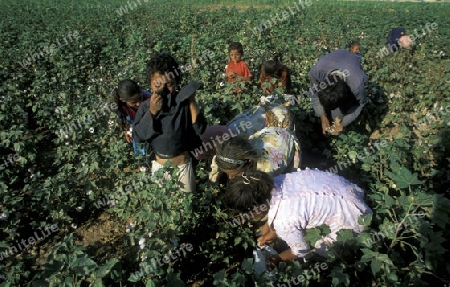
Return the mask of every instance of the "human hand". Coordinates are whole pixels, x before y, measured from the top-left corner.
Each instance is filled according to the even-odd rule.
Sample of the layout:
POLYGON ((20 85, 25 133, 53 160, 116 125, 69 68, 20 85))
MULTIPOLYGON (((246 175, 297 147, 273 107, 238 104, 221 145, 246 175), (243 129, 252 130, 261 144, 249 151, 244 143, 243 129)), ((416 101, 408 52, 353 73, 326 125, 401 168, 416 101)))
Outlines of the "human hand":
POLYGON ((337 135, 341 132, 343 131, 343 125, 340 123, 336 123, 332 126, 334 126, 334 133, 331 134, 333 135, 337 135))
POLYGON ((330 123, 326 115, 322 115, 321 118, 322 127, 322 131, 324 135, 327 133, 330 128, 330 123))
POLYGON ((132 143, 132 135, 130 131, 126 131, 125 134, 125 138, 128 143, 132 143))
POLYGON ((276 267, 277 267, 280 262, 283 261, 281 257, 277 254, 272 254, 266 257, 266 259, 267 268, 271 271, 276 267))
POLYGON ((339 135, 339 133, 343 131, 343 127, 344 127, 339 118, 336 118, 331 127, 328 128, 327 131, 330 134, 335 136, 339 135))
POLYGON ((226 77, 232 79, 236 78, 237 76, 238 75, 234 72, 228 72, 227 74, 226 72, 226 77))
POLYGON ((261 236, 257 239, 258 243, 259 246, 263 246, 267 244, 271 244, 273 242, 277 235, 275 231, 270 229, 267 221, 261 229, 261 236))
POLYGON ((162 109, 163 105, 163 97, 160 95, 155 93, 155 94, 152 95, 150 99, 150 106, 149 108, 152 115, 155 115, 162 109))

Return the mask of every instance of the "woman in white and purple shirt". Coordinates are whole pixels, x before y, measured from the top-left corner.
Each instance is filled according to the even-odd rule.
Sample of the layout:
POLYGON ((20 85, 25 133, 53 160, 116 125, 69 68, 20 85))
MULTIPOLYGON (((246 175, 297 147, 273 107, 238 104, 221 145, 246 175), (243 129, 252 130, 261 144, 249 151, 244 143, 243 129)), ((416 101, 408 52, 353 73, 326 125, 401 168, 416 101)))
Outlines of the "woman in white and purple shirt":
POLYGON ((270 259, 273 263, 305 257, 314 252, 325 257, 330 244, 336 242, 337 232, 342 229, 349 229, 357 233, 363 232, 364 226, 358 223, 358 217, 372 212, 363 199, 364 191, 356 185, 342 177, 335 174, 317 170, 306 169, 291 173, 280 175, 272 179, 265 173, 257 171, 253 172, 246 172, 241 176, 235 178, 230 181, 225 196, 225 202, 232 208, 240 212, 253 212, 255 218, 263 218, 268 212, 268 220, 262 228, 262 235, 257 240, 260 245, 271 243, 277 236, 286 242, 291 248, 270 259), (318 227, 324 224, 330 227, 331 233, 316 242, 313 249, 304 239, 307 229, 318 227), (266 203, 270 199, 270 204, 268 211, 266 203))

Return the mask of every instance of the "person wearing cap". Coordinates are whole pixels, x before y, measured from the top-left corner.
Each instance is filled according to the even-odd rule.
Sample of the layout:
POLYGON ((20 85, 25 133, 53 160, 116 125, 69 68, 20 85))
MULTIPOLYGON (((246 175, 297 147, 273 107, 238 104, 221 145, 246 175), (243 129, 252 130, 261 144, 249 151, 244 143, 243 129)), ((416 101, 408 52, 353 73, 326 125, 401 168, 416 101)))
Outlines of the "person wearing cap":
POLYGON ((386 40, 386 47, 392 51, 390 52, 394 52, 402 48, 408 48, 411 46, 412 42, 411 38, 409 36, 406 32, 406 28, 396 27, 398 28, 393 28, 389 33, 386 40))

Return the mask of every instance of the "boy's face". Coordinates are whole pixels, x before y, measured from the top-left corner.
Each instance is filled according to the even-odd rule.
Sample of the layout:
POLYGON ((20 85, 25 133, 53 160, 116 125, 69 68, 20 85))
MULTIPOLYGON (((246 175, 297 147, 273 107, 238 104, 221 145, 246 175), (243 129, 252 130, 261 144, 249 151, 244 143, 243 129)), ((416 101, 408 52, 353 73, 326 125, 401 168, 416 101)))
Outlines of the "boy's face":
POLYGON ((152 91, 155 92, 164 87, 165 87, 172 93, 173 93, 176 87, 176 83, 175 79, 167 79, 167 77, 163 74, 159 74, 161 73, 157 72, 151 75, 151 77, 150 82, 152 91))
POLYGON ((242 57, 241 53, 238 52, 238 50, 231 50, 229 56, 230 54, 230 60, 234 62, 235 63, 239 63, 237 62, 241 61, 241 57, 242 57))
POLYGON ((351 47, 350 51, 353 53, 357 54, 360 53, 360 45, 356 45, 356 46, 351 47))

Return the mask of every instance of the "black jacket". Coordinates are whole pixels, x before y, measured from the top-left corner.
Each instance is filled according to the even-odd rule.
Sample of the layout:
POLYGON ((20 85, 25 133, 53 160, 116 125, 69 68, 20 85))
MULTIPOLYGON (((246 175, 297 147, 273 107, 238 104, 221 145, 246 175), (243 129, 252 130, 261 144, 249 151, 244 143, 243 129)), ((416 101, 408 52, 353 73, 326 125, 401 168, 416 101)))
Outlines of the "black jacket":
POLYGON ((203 114, 199 112, 196 121, 193 125, 192 121, 188 98, 204 85, 203 83, 195 82, 190 82, 177 93, 169 94, 163 108, 153 117, 149 109, 150 105, 150 99, 142 102, 136 114, 133 132, 133 139, 138 142, 143 143, 148 143, 158 156, 162 158, 171 158, 180 154, 186 151, 191 151, 200 146, 202 142, 199 136, 204 133, 207 123, 203 114))

